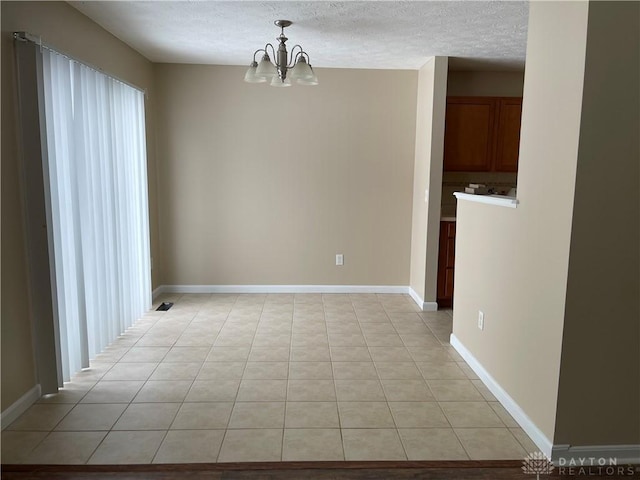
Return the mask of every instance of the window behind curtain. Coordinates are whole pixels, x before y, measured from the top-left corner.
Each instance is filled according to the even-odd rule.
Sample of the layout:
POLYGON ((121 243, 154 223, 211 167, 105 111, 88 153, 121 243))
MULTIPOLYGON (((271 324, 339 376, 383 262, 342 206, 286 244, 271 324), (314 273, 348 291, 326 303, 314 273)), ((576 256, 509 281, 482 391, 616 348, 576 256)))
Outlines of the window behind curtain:
POLYGON ((54 285, 54 304, 58 319, 58 357, 64 381, 81 368, 89 366, 89 361, 151 307, 151 293, 144 109, 144 93, 53 51, 42 48, 46 143, 45 184, 49 191, 48 200, 49 232, 52 248, 52 281, 54 285))

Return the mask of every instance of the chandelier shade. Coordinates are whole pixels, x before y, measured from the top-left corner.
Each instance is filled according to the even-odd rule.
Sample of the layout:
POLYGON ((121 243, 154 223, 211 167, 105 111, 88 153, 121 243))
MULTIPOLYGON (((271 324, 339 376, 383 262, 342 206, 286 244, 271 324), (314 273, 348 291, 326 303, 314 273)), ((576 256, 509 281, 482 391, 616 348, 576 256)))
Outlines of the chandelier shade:
POLYGON ((300 56, 297 61, 295 65, 291 71, 291 79, 307 79, 313 77, 313 72, 303 56, 300 56))
POLYGON ((264 48, 255 51, 253 60, 245 74, 244 81, 250 83, 264 83, 270 80, 270 85, 276 87, 287 87, 292 85, 292 79, 303 85, 318 85, 318 79, 311 66, 308 55, 300 45, 295 45, 289 55, 285 43, 288 39, 284 34, 284 28, 290 26, 293 22, 286 20, 277 20, 273 23, 281 29, 281 34, 275 39, 279 42, 277 50, 272 44, 267 43, 264 48), (255 60, 258 53, 263 54, 259 63, 255 60), (274 59, 273 63, 269 54, 269 46, 274 59))
POLYGON ((256 75, 257 66, 258 66, 257 62, 252 62, 252 63, 246 73, 244 79, 245 82, 252 83, 262 83, 266 82, 266 78, 265 77, 261 77, 256 75))
POLYGON ((318 85, 318 80, 314 73, 313 76, 309 78, 299 79, 297 81, 298 84, 303 85, 309 85, 313 86, 314 85, 318 85))
POLYGON ((270 78, 278 75, 276 67, 270 60, 269 55, 265 54, 260 62, 257 66, 256 70, 255 75, 259 77, 270 78))
POLYGON ((276 76, 275 75, 271 81, 270 86, 277 87, 288 87, 292 85, 291 80, 287 78, 283 80, 276 76))

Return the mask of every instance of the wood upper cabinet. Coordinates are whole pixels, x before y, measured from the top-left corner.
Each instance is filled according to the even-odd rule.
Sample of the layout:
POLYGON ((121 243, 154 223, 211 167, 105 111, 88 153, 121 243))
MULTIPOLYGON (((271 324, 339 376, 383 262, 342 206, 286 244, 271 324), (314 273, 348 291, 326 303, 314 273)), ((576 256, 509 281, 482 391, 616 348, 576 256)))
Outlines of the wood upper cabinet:
POLYGON ((517 170, 522 99, 517 97, 448 97, 445 122, 444 171, 489 171, 516 172, 517 170))
POLYGON ((496 151, 494 167, 494 171, 507 172, 517 172, 519 151, 520 130, 522 107, 522 98, 503 98, 499 100, 499 115, 496 139, 496 151))
POLYGON ((490 98, 448 98, 445 122, 444 171, 489 171, 491 167, 491 162, 493 151, 495 112, 494 100, 490 98))

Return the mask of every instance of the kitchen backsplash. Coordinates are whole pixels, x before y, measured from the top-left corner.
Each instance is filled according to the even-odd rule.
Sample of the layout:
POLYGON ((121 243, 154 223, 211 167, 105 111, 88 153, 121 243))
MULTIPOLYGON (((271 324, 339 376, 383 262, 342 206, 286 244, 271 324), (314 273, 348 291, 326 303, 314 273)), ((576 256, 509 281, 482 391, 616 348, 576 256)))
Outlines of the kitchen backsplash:
POLYGON ((497 192, 506 194, 510 189, 516 187, 517 177, 517 173, 487 172, 443 172, 442 196, 441 209, 442 216, 451 217, 456 215, 456 198, 453 196, 454 192, 464 192, 464 188, 471 183, 484 184, 490 188, 494 188, 497 192))

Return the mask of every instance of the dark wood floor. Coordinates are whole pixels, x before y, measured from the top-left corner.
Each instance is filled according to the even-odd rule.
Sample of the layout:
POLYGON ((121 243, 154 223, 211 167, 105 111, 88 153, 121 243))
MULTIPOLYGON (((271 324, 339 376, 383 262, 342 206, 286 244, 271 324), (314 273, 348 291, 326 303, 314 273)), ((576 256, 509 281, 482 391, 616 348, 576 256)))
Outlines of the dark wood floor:
MULTIPOLYGON (((468 461, 448 462, 444 461, 424 462, 304 462, 220 464, 142 465, 94 466, 71 466, 3 465, 1 478, 8 480, 40 480, 44 479, 59 480, 245 480, 296 480, 300 479, 321 480, 449 480, 456 479, 481 480, 504 480, 508 479, 533 480, 536 476, 524 474, 521 469, 522 461, 468 461)), ((619 475, 600 475, 595 471, 589 472, 589 479, 604 478, 640 478, 640 471, 635 467, 630 467, 619 475)), ((577 472, 555 470, 551 475, 544 475, 540 478, 577 478, 577 472)))
POLYGON ((299 463, 295 462, 236 464, 210 464, 103 466, 3 466, 1 479, 12 480, 42 479, 63 480, 171 480, 175 479, 200 480, 288 480, 307 479, 330 480, 379 480, 396 479, 401 480, 434 479, 504 479, 523 478, 520 461, 493 461, 491 462, 311 462, 299 463))

